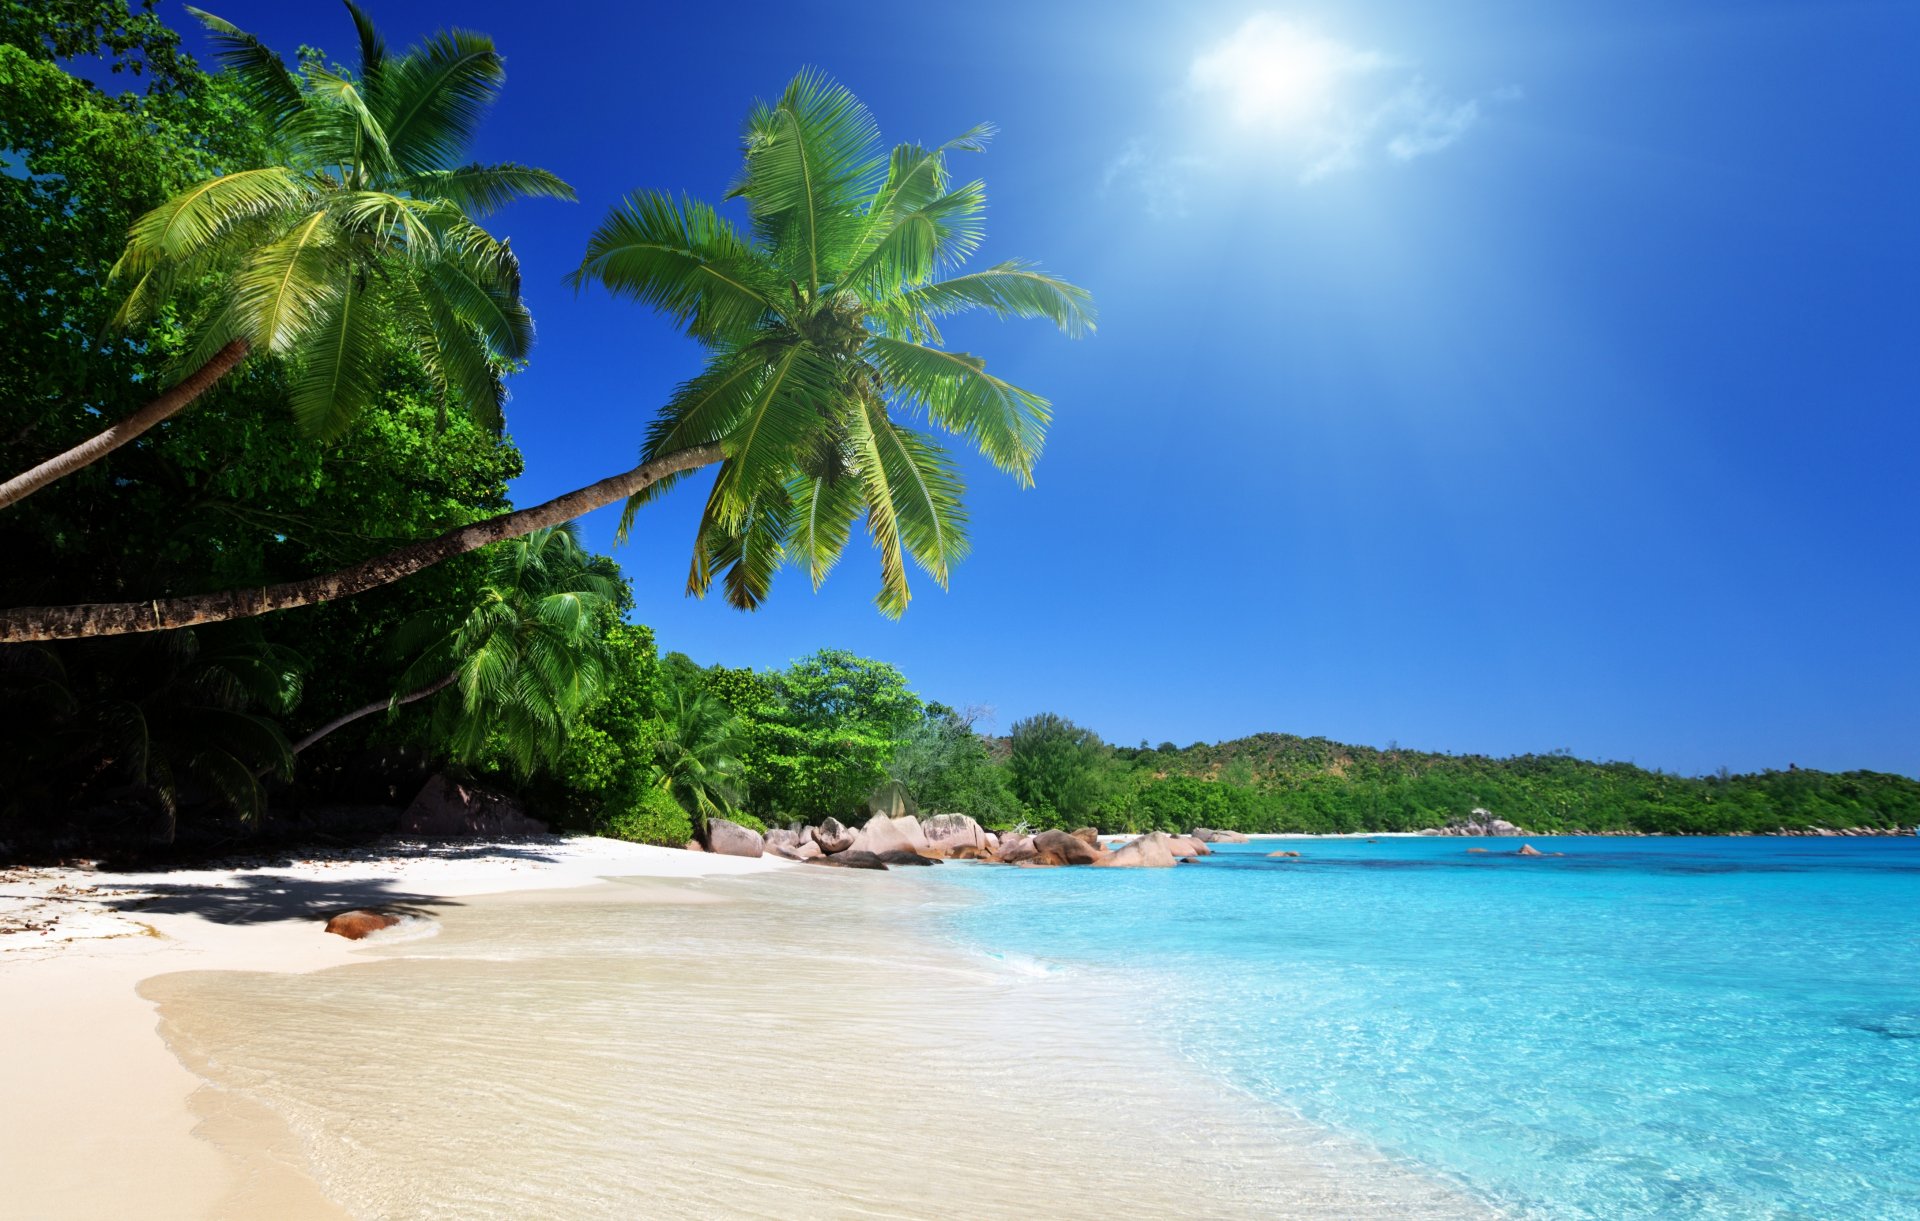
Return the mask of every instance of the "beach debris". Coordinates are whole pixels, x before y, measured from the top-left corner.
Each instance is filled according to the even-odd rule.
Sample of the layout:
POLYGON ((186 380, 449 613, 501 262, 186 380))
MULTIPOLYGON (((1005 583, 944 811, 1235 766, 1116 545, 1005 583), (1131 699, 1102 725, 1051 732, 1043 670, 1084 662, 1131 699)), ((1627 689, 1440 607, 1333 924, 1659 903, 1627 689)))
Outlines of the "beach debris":
POLYGON ((1191 838, 1203 843, 1249 843, 1249 837, 1244 833, 1199 827, 1192 832, 1191 838))
POLYGON ((1280 850, 1267 854, 1268 859, 1287 858, 1300 858, 1301 854, 1297 851, 1293 850, 1280 850))
POLYGON ((360 940, 372 933, 400 924, 399 917, 372 909, 357 909, 335 915, 328 920, 324 928, 324 932, 338 935, 349 940, 360 940))
POLYGON ((764 852, 764 842, 761 835, 727 819, 714 818, 708 820, 708 848, 712 853, 744 857, 761 857, 764 852))

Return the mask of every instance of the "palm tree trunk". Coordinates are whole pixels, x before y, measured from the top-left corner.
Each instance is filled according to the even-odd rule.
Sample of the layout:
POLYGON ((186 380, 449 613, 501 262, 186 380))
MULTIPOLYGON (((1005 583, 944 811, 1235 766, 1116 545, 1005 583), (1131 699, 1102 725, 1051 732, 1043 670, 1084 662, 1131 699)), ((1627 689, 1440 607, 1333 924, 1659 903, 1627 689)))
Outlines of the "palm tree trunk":
POLYGON ((13 504, 45 486, 95 462, 194 403, 249 355, 251 348, 247 339, 235 339, 220 349, 206 363, 176 385, 128 417, 83 442, 0 484, 0 509, 13 504))
POLYGON ((291 753, 298 754, 340 728, 358 719, 379 711, 408 704, 428 697, 450 686, 457 680, 458 670, 428 685, 398 698, 376 701, 338 716, 310 733, 291 746, 291 753))
POLYGON ((355 595, 399 580, 441 562, 498 541, 567 522, 593 510, 631 496, 663 478, 718 462, 725 456, 718 443, 679 450, 538 505, 451 530, 436 538, 410 543, 379 556, 330 573, 266 587, 139 602, 20 608, 0 612, 0 644, 130 634, 245 618, 355 595))

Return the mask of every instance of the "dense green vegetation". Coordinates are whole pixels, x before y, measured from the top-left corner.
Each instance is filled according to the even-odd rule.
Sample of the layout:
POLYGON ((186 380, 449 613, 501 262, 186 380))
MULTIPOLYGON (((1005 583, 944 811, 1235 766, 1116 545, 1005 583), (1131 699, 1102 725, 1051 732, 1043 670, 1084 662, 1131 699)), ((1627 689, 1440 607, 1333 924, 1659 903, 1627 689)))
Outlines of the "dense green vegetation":
POLYGON ((0 630, 0 850, 229 841, 268 829, 330 835, 350 822, 341 811, 394 810, 439 768, 487 781, 557 825, 677 845, 721 815, 750 825, 862 815, 875 796, 1009 825, 1314 830, 1417 830, 1483 807, 1530 828, 1719 831, 1920 823, 1920 784, 1897 776, 1799 772, 1689 779, 1555 755, 1501 760, 1362 748, 1272 734, 1216 746, 1120 748, 1052 713, 1019 720, 1003 740, 979 734, 976 715, 922 700, 894 666, 828 649, 770 672, 704 666, 658 647, 614 561, 585 552, 563 523, 624 498, 630 515, 675 481, 715 466, 687 587, 752 609, 786 563, 821 581, 865 520, 881 555, 880 609, 905 608, 909 558, 942 583, 967 548, 959 476, 926 421, 1025 481, 1042 442, 1049 404, 940 345, 940 321, 961 310, 1044 320, 1073 335, 1092 326, 1087 295, 1020 262, 962 270, 981 238, 981 185, 952 178, 948 157, 980 150, 985 127, 940 147, 883 146, 865 108, 827 79, 805 74, 750 114, 737 226, 716 208, 647 190, 610 211, 576 276, 664 315, 702 345, 706 362, 661 406, 635 469, 533 508, 512 507, 506 488, 522 467, 499 408, 529 334, 511 251, 477 219, 513 195, 569 195, 543 171, 462 163, 503 70, 483 35, 437 34, 396 55, 351 4, 359 48, 352 71, 313 51, 292 68, 217 19, 224 70, 202 72, 148 5, 112 0, 0 5, 0 445, 0 480, 54 462, 60 469, 0 509, 0 608, 0 630))

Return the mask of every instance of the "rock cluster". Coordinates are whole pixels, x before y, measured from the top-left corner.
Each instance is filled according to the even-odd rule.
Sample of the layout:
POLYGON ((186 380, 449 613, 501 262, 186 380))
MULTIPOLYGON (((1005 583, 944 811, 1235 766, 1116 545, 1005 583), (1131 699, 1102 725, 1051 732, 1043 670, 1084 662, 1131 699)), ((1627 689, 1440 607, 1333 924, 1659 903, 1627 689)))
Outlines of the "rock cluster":
POLYGON ((1488 809, 1474 808, 1464 820, 1457 820, 1439 828, 1430 828, 1420 831, 1423 836, 1521 836, 1529 833, 1507 820, 1494 817, 1488 809))
POLYGON ((1245 842, 1245 835, 1201 829, 1186 837, 1154 832, 1104 848, 1097 830, 1088 826, 1071 832, 1047 830, 1030 835, 996 835, 965 814, 937 814, 924 818, 875 812, 857 831, 830 817, 817 825, 773 829, 762 834, 726 819, 709 819, 707 852, 750 857, 767 855, 837 867, 869 869, 936 864, 943 860, 968 860, 1033 867, 1090 866, 1117 867, 1167 867, 1211 854, 1208 842, 1245 842))

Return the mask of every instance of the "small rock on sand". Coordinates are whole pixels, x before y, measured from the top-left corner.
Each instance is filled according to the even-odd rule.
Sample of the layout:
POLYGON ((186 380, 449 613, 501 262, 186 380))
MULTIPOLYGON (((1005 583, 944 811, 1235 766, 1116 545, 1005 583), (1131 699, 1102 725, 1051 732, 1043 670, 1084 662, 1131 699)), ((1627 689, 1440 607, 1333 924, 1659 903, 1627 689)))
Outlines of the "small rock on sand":
POLYGON ((360 909, 339 914, 329 919, 323 931, 338 935, 350 940, 359 940, 372 933, 399 924, 399 918, 389 914, 370 910, 360 909))

